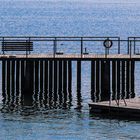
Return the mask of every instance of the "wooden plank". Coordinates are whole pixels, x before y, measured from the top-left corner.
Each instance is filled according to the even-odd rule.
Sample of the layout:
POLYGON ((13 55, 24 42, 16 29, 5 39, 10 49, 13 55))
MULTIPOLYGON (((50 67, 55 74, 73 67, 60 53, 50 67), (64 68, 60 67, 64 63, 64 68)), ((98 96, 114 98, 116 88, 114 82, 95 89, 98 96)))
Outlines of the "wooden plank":
MULTIPOLYGON (((83 55, 83 57, 81 58, 81 55, 79 54, 69 54, 57 55, 56 53, 55 58, 55 59, 59 58, 62 59, 104 59, 105 57, 106 56, 102 54, 102 55, 91 54, 87 55, 83 55)), ((28 59, 30 58, 34 59, 39 58, 54 58, 53 54, 30 54, 29 56, 28 54, 28 59)), ((18 59, 19 57, 19 59, 24 58, 26 58, 26 55, 21 54, 15 55, 17 54, 11 55, 13 54, 7 55, 9 54, 3 55, 1 53, 0 58, 0 59, 7 58, 11 58, 13 57, 18 59)), ((128 55, 115 55, 111 54, 109 55, 108 55, 107 59, 130 59, 130 56, 128 55)), ((131 57, 131 61, 133 59, 140 59, 140 55, 132 55, 131 57)))

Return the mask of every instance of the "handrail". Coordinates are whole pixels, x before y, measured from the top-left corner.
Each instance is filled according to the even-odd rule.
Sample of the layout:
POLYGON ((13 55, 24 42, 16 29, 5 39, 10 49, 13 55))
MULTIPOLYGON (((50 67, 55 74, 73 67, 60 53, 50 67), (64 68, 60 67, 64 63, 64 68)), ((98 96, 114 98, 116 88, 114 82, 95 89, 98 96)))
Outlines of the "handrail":
MULTIPOLYGON (((112 42, 117 43, 116 45, 118 50, 116 54, 121 54, 122 52, 122 48, 124 48, 123 44, 121 43, 126 43, 127 45, 127 47, 125 48, 127 52, 127 55, 129 55, 131 59, 131 55, 132 57, 133 53, 136 54, 136 47, 138 42, 140 42, 140 37, 129 37, 126 39, 121 39, 120 37, 110 36, 99 37, 91 36, 0 36, 0 42, 7 41, 18 41, 29 40, 33 42, 44 42, 42 41, 49 42, 53 42, 53 51, 52 53, 54 58, 57 52, 57 42, 79 42, 81 47, 80 48, 81 59, 83 57, 84 43, 87 42, 101 42, 103 45, 103 42, 107 39, 111 40, 112 42)), ((108 55, 110 48, 104 48, 105 50, 105 55, 108 55)), ((94 48, 93 49, 94 51, 94 48)))

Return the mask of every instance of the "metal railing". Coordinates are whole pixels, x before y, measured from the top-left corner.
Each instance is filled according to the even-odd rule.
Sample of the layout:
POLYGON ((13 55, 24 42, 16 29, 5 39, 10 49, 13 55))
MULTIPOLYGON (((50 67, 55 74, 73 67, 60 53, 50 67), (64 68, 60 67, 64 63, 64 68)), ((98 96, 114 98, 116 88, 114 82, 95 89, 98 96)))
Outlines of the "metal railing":
MULTIPOLYGON (((53 56, 51 57, 55 57, 56 55, 69 54, 79 54, 81 57, 82 59, 83 55, 94 54, 101 54, 105 55, 112 54, 125 54, 130 56, 130 59, 132 55, 136 55, 140 54, 139 52, 140 42, 140 37, 129 37, 125 40, 120 39, 120 37, 108 37, 110 36, 102 37, 69 37, 47 37, 41 36, 43 37, 33 36, 21 36, 23 37, 17 36, 2 36, 0 39, 1 49, 2 47, 3 42, 17 41, 28 41, 33 42, 33 54, 49 54, 53 56)), ((16 54, 13 51, 12 54, 16 54)), ((17 52, 16 52, 17 55, 19 53, 17 52)), ((8 53, 10 52, 5 52, 8 53)))

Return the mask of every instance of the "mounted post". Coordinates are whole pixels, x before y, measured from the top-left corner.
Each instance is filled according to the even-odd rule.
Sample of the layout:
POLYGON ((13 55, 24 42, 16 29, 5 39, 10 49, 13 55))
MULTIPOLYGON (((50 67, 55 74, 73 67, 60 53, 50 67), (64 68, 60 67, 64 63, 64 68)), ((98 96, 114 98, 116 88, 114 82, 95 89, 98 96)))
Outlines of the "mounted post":
POLYGON ((3 56, 5 54, 4 51, 4 36, 2 39, 2 44, 3 56))
POLYGON ((118 39, 118 54, 120 54, 120 36, 118 39))
POLYGON ((132 41, 130 39, 130 57, 131 59, 132 51, 131 53, 132 49, 132 43, 131 45, 132 41))
POLYGON ((83 37, 81 37, 81 59, 83 55, 83 37))
POLYGON ((105 48, 105 58, 107 58, 108 53, 109 55, 109 50, 112 46, 113 44, 112 39, 111 41, 108 37, 106 40, 104 40, 103 44, 105 48))
POLYGON ((57 45, 57 40, 55 36, 54 40, 53 51, 53 57, 55 58, 56 51, 57 47, 56 49, 57 45))
POLYGON ((127 53, 129 56, 129 52, 131 51, 128 50, 130 49, 129 45, 130 47, 129 42, 129 38, 128 36, 127 45, 127 53))
POLYGON ((135 38, 134 36, 134 38, 134 54, 136 54, 136 46, 135 41, 136 43, 135 38))

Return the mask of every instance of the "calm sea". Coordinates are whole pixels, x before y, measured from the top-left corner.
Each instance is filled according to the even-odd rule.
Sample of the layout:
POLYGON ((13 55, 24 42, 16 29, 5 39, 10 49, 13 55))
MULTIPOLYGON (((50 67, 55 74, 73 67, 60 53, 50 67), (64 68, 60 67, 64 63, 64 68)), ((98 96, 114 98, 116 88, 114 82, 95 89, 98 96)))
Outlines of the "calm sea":
MULTIPOLYGON (((18 35, 23 36, 27 35, 40 36, 119 36, 123 39, 125 39, 129 36, 140 36, 140 4, 129 3, 131 4, 96 3, 91 0, 86 1, 86 0, 48 0, 35 0, 37 1, 23 0, 12 1, 0 0, 0 36, 16 36, 18 35)), ((73 63, 73 79, 72 88, 73 86, 72 95, 72 106, 68 109, 46 109, 42 107, 36 108, 33 112, 30 108, 26 108, 26 111, 22 109, 18 109, 14 111, 8 111, 4 113, 0 112, 0 140, 71 140, 94 140, 92 139, 103 140, 105 139, 110 140, 118 139, 122 140, 129 139, 140 140, 140 122, 122 120, 108 119, 97 117, 91 117, 89 113, 88 104, 90 101, 90 76, 89 72, 90 68, 87 62, 82 62, 82 97, 81 101, 82 109, 78 110, 77 108, 76 87, 76 75, 75 63, 73 63)), ((138 97, 140 94, 139 87, 140 79, 139 75, 140 71, 140 67, 138 63, 136 66, 136 93, 138 97)), ((0 78, 0 107, 2 107, 1 80, 0 78)), ((0 73, 1 71, 1 64, 0 66, 0 73)))

